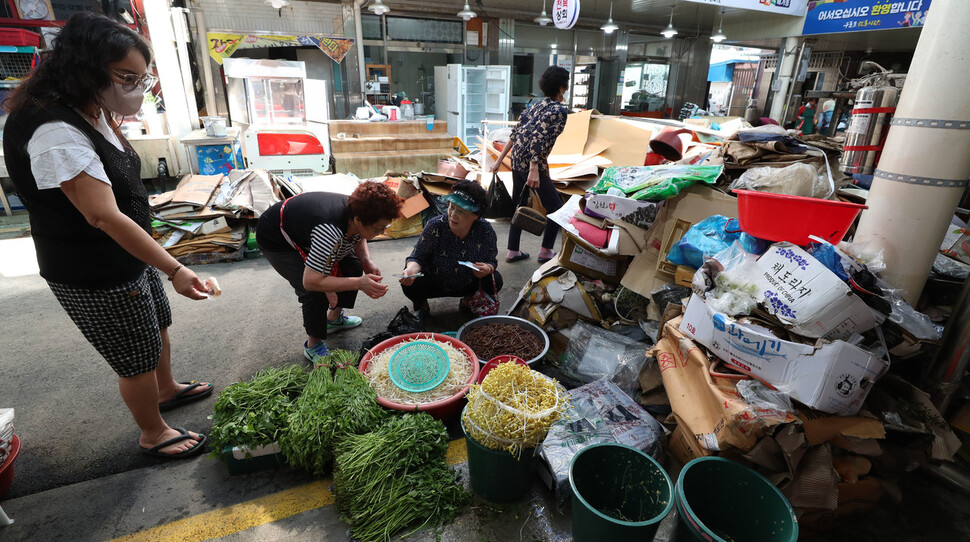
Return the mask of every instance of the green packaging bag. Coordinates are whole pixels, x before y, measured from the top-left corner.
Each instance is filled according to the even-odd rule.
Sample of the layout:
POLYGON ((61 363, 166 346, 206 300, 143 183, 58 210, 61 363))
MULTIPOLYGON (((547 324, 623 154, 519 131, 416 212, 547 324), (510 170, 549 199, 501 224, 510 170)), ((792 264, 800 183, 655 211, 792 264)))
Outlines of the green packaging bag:
POLYGON ((677 165, 660 165, 658 166, 626 167, 611 167, 606 169, 596 185, 589 190, 594 193, 605 193, 611 188, 616 188, 622 191, 626 196, 636 200, 661 201, 676 196, 684 188, 698 182, 714 184, 723 171, 723 166, 677 165))

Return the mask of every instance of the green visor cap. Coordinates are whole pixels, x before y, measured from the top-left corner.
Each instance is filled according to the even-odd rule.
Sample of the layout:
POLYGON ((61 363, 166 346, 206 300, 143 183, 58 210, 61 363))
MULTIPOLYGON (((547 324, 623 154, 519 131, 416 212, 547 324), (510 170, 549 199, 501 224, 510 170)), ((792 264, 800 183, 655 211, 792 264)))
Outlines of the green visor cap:
POLYGON ((457 190, 443 197, 444 200, 455 204, 468 211, 476 213, 480 211, 480 206, 474 202, 474 199, 467 193, 461 190, 457 190))

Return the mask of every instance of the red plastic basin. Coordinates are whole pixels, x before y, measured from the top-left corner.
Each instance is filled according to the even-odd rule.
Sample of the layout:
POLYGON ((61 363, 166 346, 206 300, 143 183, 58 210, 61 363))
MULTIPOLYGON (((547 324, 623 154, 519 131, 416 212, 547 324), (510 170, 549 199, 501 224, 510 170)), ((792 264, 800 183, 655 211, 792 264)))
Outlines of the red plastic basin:
POLYGON ((378 396, 377 402, 387 408, 406 412, 425 411, 433 417, 440 420, 448 420, 456 416, 463 406, 462 402, 471 384, 477 381, 480 369, 478 359, 473 350, 464 343, 455 338, 437 333, 423 332, 404 334, 384 341, 376 345, 368 352, 362 358, 358 368, 361 373, 366 375, 365 371, 369 365, 371 358, 389 348, 411 340, 424 340, 433 339, 437 341, 448 343, 455 348, 465 353, 472 365, 472 373, 466 385, 451 397, 437 401, 416 406, 397 403, 378 396))
POLYGON ((528 367, 528 363, 520 357, 512 355, 499 355, 488 361, 481 369, 477 381, 478 385, 482 383, 486 375, 495 367, 502 363, 511 362, 528 367))
POLYGON ((20 441, 17 435, 14 435, 12 439, 12 445, 10 453, 0 467, 0 500, 4 497, 11 486, 14 474, 14 462, 17 458, 21 447, 20 441))
POLYGON ((860 211, 869 207, 867 205, 813 198, 737 189, 732 191, 738 195, 738 209, 740 226, 743 231, 755 237, 772 241, 787 241, 799 245, 806 245, 812 242, 808 236, 814 235, 835 244, 841 241, 860 211))

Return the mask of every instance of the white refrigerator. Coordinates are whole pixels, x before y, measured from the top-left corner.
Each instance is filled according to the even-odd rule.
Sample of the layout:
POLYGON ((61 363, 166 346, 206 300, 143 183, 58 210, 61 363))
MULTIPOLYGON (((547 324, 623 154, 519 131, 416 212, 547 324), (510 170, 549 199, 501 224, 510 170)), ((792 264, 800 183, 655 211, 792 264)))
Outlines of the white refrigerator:
POLYGON ((447 121, 449 135, 460 137, 467 146, 474 145, 482 127, 481 122, 485 120, 508 120, 510 109, 511 66, 505 65, 483 66, 464 66, 460 64, 450 64, 435 67, 435 110, 437 119, 447 121))

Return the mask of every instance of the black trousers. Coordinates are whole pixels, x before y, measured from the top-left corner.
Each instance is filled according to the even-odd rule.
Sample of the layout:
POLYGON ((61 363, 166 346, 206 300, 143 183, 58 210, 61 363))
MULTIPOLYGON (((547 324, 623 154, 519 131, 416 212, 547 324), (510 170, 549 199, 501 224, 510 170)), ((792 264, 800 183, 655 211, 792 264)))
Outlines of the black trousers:
MULTIPOLYGON (((326 294, 322 292, 309 292, 303 286, 303 277, 305 264, 301 256, 294 251, 288 252, 271 252, 263 251, 263 255, 276 271, 291 284, 302 306, 304 328, 308 336, 324 339, 327 337, 327 312, 330 307, 326 294)), ((338 265, 342 276, 349 277, 363 276, 363 269, 355 255, 350 255, 339 261, 338 265)), ((337 292, 338 302, 337 306, 341 308, 354 308, 358 290, 337 292)))
MULTIPOLYGON (((539 185, 536 190, 547 213, 553 213, 563 205, 562 199, 549 175, 540 171, 540 178, 539 185)), ((526 184, 528 177, 529 170, 527 165, 524 170, 513 169, 513 192, 512 197, 517 207, 523 204, 523 191, 527 189, 526 184)), ((547 220, 541 244, 541 248, 553 249, 560 226, 552 220, 547 220)), ((521 229, 514 225, 510 225, 508 237, 507 249, 511 251, 518 251, 521 233, 521 229)))
POLYGON ((493 297, 503 288, 503 280, 501 274, 495 270, 494 275, 494 285, 491 277, 475 278, 467 284, 457 289, 452 288, 447 290, 432 276, 425 276, 415 279, 413 284, 409 286, 402 286, 404 295, 413 302, 415 311, 429 299, 445 297, 463 297, 472 295, 481 288, 484 292, 493 297))

